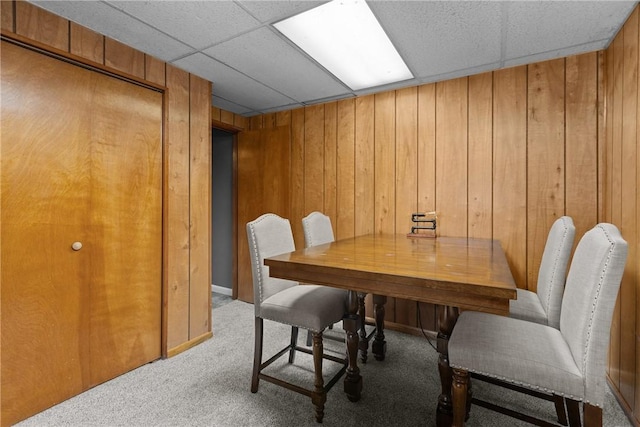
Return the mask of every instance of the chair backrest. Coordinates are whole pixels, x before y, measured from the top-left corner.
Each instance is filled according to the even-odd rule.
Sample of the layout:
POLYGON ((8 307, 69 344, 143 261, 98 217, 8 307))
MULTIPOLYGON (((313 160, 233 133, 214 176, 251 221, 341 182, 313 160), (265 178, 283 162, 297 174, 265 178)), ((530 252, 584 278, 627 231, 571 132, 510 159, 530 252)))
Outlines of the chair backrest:
POLYGON ((269 277, 269 267, 264 264, 264 258, 294 251, 295 245, 289 220, 280 217, 272 213, 267 213, 246 224, 253 280, 255 316, 260 316, 260 310, 262 301, 275 294, 287 288, 298 285, 297 282, 276 278, 269 277))
POLYGON ((316 211, 314 211, 304 218, 302 220, 305 242, 305 247, 310 247, 332 242, 335 240, 330 217, 316 211))
POLYGON ((585 387, 585 401, 593 405, 602 407, 604 399, 605 372, 612 316, 620 285, 628 252, 627 242, 623 239, 617 227, 611 224, 600 223, 586 233, 578 244, 572 260, 565 288, 561 311, 560 330, 570 349, 577 366, 583 375, 585 387))
POLYGON ((562 216, 554 222, 549 232, 543 253, 539 269, 537 285, 537 294, 542 306, 547 314, 547 324, 555 328, 559 328, 562 299, 564 290, 567 271, 575 236, 575 227, 572 218, 568 216, 562 216))

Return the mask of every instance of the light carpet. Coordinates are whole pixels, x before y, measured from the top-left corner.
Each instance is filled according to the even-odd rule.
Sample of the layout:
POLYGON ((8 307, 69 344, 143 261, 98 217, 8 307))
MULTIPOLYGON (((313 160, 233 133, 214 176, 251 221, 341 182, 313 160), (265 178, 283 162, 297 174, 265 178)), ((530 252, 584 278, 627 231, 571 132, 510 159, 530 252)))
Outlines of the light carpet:
MULTIPOLYGON (((253 351, 253 305, 238 301, 233 301, 221 306, 214 306, 212 317, 213 338, 172 358, 150 363, 87 391, 19 423, 19 427, 50 426, 316 426, 313 407, 309 398, 263 381, 256 395, 250 392, 253 351)), ((380 362, 370 357, 366 364, 359 364, 363 378, 362 399, 356 403, 350 402, 343 392, 341 379, 329 393, 325 408, 324 426, 433 426, 439 386, 436 352, 425 338, 386 330, 387 360, 380 362)), ((507 403, 513 408, 526 411, 551 422, 556 419, 553 404, 501 388, 474 381, 474 395, 498 403, 507 403)), ((287 365, 284 357, 269 370, 304 385, 313 384, 312 357, 298 352, 295 365, 287 365)), ((527 424, 474 405, 467 426, 518 426, 527 424)), ((265 359, 287 344, 290 328, 271 322, 265 322, 265 359)), ((607 387, 604 425, 621 427, 632 426, 607 387)), ((325 349, 343 353, 345 344, 325 338, 325 349)), ((324 371, 327 378, 339 368, 335 363, 324 361, 324 371)), ((326 331, 326 335, 343 336, 344 332, 337 324, 335 329, 326 331)), ((302 330, 299 339, 303 345, 307 335, 302 330)))

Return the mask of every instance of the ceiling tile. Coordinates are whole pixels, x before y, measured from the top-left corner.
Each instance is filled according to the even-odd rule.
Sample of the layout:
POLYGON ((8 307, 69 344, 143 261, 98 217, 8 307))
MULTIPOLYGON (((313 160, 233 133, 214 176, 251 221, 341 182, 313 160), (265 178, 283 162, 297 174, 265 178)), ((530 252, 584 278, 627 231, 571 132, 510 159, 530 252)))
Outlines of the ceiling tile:
POLYGON ((296 48, 286 42, 268 28, 261 28, 205 50, 204 53, 232 67, 299 102, 335 96, 350 93, 350 90, 329 73, 314 63, 296 48))
POLYGON ((274 105, 286 105, 295 101, 254 80, 211 58, 201 53, 197 53, 173 62, 173 65, 213 82, 213 86, 216 96, 226 99, 251 110, 260 110, 272 107, 274 105))
POLYGON ((110 0, 109 3, 131 15, 144 20, 150 25, 167 34, 180 40, 198 50, 207 47, 238 34, 256 27, 261 24, 234 2, 228 1, 116 1, 110 0))
POLYGON ((237 2, 254 16, 263 23, 268 22, 270 23, 305 11, 327 2, 325 1, 313 1, 309 0, 297 1, 246 1, 242 0, 237 2))
POLYGON ((453 1, 433 2, 429 1, 417 2, 402 2, 402 8, 392 1, 370 2, 372 10, 407 64, 416 77, 422 78, 500 61, 501 51, 500 45, 501 37, 501 9, 500 2, 463 2, 453 1))

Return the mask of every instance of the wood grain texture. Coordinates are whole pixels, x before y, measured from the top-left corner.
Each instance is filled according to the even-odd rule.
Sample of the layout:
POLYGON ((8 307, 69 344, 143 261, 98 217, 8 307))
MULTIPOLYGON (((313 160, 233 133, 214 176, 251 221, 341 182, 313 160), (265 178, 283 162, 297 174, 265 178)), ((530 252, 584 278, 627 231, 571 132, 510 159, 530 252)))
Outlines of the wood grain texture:
POLYGON ((79 25, 73 22, 70 22, 70 53, 100 64, 104 64, 104 36, 101 35, 85 27, 79 25))
POLYGON ((468 217, 467 212, 468 198, 468 150, 467 141, 468 99, 467 95, 468 87, 468 78, 462 78, 438 83, 436 87, 436 208, 438 214, 438 225, 441 235, 462 237, 468 235, 468 217))
POLYGON ((532 291, 536 291, 539 266, 549 230, 554 221, 564 214, 565 187, 564 183, 565 173, 564 144, 565 131, 564 114, 565 97, 564 78, 564 58, 528 65, 528 121, 527 144, 527 235, 527 288, 532 291))
POLYGON ((69 21, 31 4, 25 1, 15 1, 15 30, 17 34, 63 51, 69 51, 69 21))
POLYGON ((374 184, 374 95, 356 98, 355 131, 355 236, 374 232, 375 217, 374 208, 375 203, 374 184))
POLYGON ((104 53, 105 55, 105 65, 128 74, 141 78, 144 78, 145 62, 145 54, 108 37, 105 37, 104 53))
POLYGON ((190 183, 189 187, 190 237, 189 314, 189 340, 194 339, 211 331, 211 189, 212 185, 211 158, 211 121, 209 116, 211 95, 211 83, 201 78, 190 74, 190 113, 189 130, 190 142, 189 146, 190 156, 190 164, 189 169, 190 183))
POLYGON ((493 73, 485 73, 469 77, 469 89, 468 145, 468 237, 492 238, 493 198, 492 192, 493 188, 492 176, 493 164, 493 128, 492 124, 493 96, 493 73))
POLYGON ((527 155, 526 139, 527 129, 527 115, 526 106, 527 92, 526 67, 522 66, 494 72, 494 93, 493 112, 494 140, 493 163, 493 237, 501 241, 518 287, 526 288, 527 266, 527 236, 526 232, 527 222, 526 175, 527 155))
POLYGON ((323 212, 331 218, 332 224, 336 224, 337 218, 337 102, 325 103, 324 114, 324 172, 323 177, 324 183, 323 212))
MULTIPOLYGON (((324 104, 305 107, 304 136, 304 215, 314 211, 324 211, 324 169, 325 165, 324 152, 324 104)), ((293 221, 298 222, 303 218, 292 218, 293 221)))
POLYGON ((515 297, 516 289, 509 267, 499 242, 495 240, 446 237, 435 239, 407 238, 405 234, 394 234, 376 233, 337 241, 329 245, 321 245, 264 259, 271 276, 394 297, 504 314, 508 311, 508 300, 515 297))
POLYGON ((295 245, 300 248, 304 247, 304 238, 301 221, 302 218, 307 215, 305 207, 305 141, 305 115, 306 109, 302 108, 292 111, 291 120, 291 133, 290 186, 291 216, 295 245))
MULTIPOLYGON (((620 231, 629 245, 628 259, 637 259, 637 235, 638 231, 637 222, 638 211, 637 206, 637 184, 638 166, 637 153, 638 76, 638 10, 636 9, 631 15, 622 31, 624 39, 623 55, 624 67, 623 71, 622 132, 621 162, 622 173, 620 231)), ((629 263, 625 268, 619 293, 621 316, 620 330, 621 334, 620 339, 621 343, 629 343, 636 340, 636 304, 638 280, 637 276, 638 270, 636 263, 629 263)), ((620 391, 627 402, 635 402, 636 346, 628 345, 620 345, 620 391)))
POLYGON ((345 238, 354 236, 355 228, 355 101, 352 99, 338 101, 337 110, 337 173, 336 177, 337 181, 337 201, 336 205, 337 211, 334 231, 337 239, 345 238))
POLYGON ((2 0, 0 3, 0 29, 11 32, 15 32, 15 2, 12 0, 2 0))
POLYGON ((189 263, 190 241, 189 226, 189 115, 189 74, 171 65, 167 65, 167 102, 168 106, 167 123, 167 145, 165 153, 165 202, 165 234, 164 241, 166 281, 167 290, 166 301, 166 335, 167 350, 179 345, 189 340, 189 263))
POLYGON ((145 80, 150 81, 157 84, 162 86, 166 86, 166 67, 164 62, 153 57, 145 54, 145 80))
POLYGON ((436 179, 435 175, 436 165, 436 156, 435 152, 436 136, 436 100, 435 96, 436 84, 421 85, 418 89, 418 121, 417 125, 418 141, 418 179, 417 196, 418 204, 417 208, 419 212, 427 212, 436 210, 436 179))

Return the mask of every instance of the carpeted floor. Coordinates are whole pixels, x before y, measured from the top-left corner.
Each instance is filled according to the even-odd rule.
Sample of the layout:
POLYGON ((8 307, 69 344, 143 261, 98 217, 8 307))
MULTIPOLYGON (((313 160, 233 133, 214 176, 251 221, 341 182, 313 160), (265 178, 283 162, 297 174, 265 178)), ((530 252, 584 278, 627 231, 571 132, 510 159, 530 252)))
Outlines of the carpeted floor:
MULTIPOLYGON (((150 363, 114 379, 19 423, 20 427, 44 426, 316 426, 310 399, 264 381, 255 395, 250 392, 250 386, 253 352, 253 306, 218 294, 214 299, 212 320, 213 338, 175 357, 150 363)), ((325 408, 324 426, 433 426, 435 422, 435 409, 439 388, 436 352, 425 339, 387 330, 387 358, 383 363, 370 358, 368 363, 359 365, 363 379, 362 399, 356 403, 349 402, 342 390, 341 380, 329 393, 325 408)), ((507 402, 516 409, 524 409, 553 422, 555 413, 552 404, 479 382, 474 382, 474 395, 496 402, 507 402)), ((311 384, 313 380, 312 357, 302 353, 297 356, 295 366, 277 362, 269 369, 303 385, 311 384)), ((467 426, 518 426, 526 424, 474 405, 467 426)), ((265 321, 265 356, 269 356, 287 344, 289 328, 265 321)), ((603 425, 621 427, 632 426, 607 388, 603 425)), ((344 344, 326 339, 324 349, 343 353, 344 344)), ((327 377, 339 367, 326 361, 323 368, 327 377)), ((337 326, 326 334, 343 336, 343 331, 337 326)), ((303 342, 307 335, 301 332, 299 339, 303 342)))

